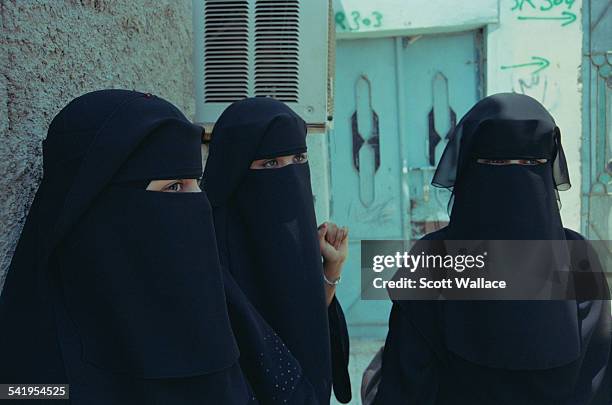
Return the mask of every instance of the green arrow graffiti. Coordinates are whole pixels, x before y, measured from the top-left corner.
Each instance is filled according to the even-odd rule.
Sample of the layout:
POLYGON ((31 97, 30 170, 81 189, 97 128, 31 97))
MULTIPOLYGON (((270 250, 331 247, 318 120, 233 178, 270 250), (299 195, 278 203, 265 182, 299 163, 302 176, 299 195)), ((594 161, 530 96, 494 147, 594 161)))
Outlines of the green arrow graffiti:
POLYGON ((560 26, 565 26, 574 22, 577 18, 576 14, 569 11, 563 11, 559 17, 547 17, 525 16, 518 16, 517 19, 520 20, 552 20, 565 21, 560 26))
POLYGON ((532 56, 533 62, 519 64, 511 65, 507 65, 501 66, 502 70, 518 68, 533 66, 538 66, 538 68, 531 74, 535 74, 548 67, 551 63, 545 58, 536 56, 532 56))

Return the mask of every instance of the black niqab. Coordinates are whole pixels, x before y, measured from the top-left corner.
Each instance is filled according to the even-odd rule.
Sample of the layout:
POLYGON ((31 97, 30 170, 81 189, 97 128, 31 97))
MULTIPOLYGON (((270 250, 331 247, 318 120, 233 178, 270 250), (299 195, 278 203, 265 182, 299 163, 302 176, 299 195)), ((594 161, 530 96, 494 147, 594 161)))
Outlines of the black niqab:
POLYGON ((191 124, 173 105, 158 97, 131 91, 105 90, 84 95, 74 100, 58 114, 50 126, 44 145, 44 175, 11 265, 0 303, 0 318, 3 328, 0 338, 0 381, 7 383, 70 383, 71 403, 155 404, 246 403, 253 399, 237 361, 239 353, 231 328, 212 226, 211 210, 204 193, 160 193, 133 186, 134 182, 146 183, 154 179, 199 178, 202 171, 200 150, 201 128, 191 124))
POLYGON ((215 125, 204 175, 204 186, 214 210, 215 225, 222 263, 227 266, 239 285, 265 319, 281 338, 298 361, 315 390, 319 404, 329 403, 333 369, 334 389, 337 397, 344 402, 350 401, 350 387, 347 370, 348 356, 348 337, 342 311, 335 299, 328 312, 325 301, 321 260, 308 164, 294 164, 271 170, 249 170, 253 160, 296 154, 306 152, 306 126, 303 120, 285 105, 272 99, 254 98, 234 103, 221 116, 215 125))
MULTIPOLYGON (((435 185, 452 176, 442 172, 449 169, 448 156, 457 154, 456 148, 459 143, 457 169, 448 171, 455 173, 454 200, 446 238, 461 240, 566 240, 557 204, 555 189, 569 185, 568 172, 560 140, 560 132, 550 114, 535 100, 527 96, 512 94, 498 94, 483 99, 472 108, 460 122, 453 138, 443 156, 433 181, 435 185), (494 165, 479 163, 476 159, 547 159, 547 163, 534 165, 494 165), (559 166, 561 175, 555 178, 554 165, 559 166)), ((576 303, 572 301, 548 301, 544 302, 452 302, 445 306, 445 322, 447 346, 468 360, 494 367, 514 369, 543 369, 565 365, 577 359, 580 354, 580 342, 576 303)), ((523 257, 550 257, 549 267, 551 271, 559 267, 555 259, 563 253, 552 250, 559 245, 552 241, 550 244, 534 244, 534 252, 522 251, 523 257)), ((531 271, 526 267, 516 271, 531 271)))
MULTIPOLYGON (((611 322, 609 301, 452 301, 426 302, 396 301, 391 315, 389 333, 383 359, 383 376, 376 404, 412 399, 424 404, 601 404, 600 399, 609 395, 603 381, 611 377, 607 368, 610 355, 611 322), (403 388, 395 387, 403 378, 411 379, 403 388)), ((565 261, 583 258, 568 257, 568 249, 536 250, 544 246, 563 246, 565 240, 581 240, 579 234, 563 228, 557 204, 557 191, 569 188, 569 177, 558 129, 550 114, 535 100, 527 96, 506 93, 493 95, 478 102, 459 123, 442 157, 433 180, 434 185, 453 189, 453 201, 450 222, 447 227, 423 238, 426 242, 452 240, 485 241, 524 240, 543 242, 521 253, 525 257, 547 257, 555 270, 565 261), (494 165, 479 163, 477 159, 547 159, 547 163, 532 165, 494 165)), ((515 271, 530 271, 527 260, 526 266, 515 271)))

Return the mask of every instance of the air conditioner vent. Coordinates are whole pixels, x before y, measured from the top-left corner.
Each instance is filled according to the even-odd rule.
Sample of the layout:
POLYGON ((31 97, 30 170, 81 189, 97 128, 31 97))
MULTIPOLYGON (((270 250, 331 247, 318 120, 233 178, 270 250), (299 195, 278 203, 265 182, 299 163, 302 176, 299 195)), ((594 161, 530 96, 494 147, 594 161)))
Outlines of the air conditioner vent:
POLYGON ((300 9, 299 0, 257 0, 255 7, 255 85, 254 92, 256 96, 263 96, 272 97, 285 102, 298 102, 299 96, 299 45, 300 29, 299 25, 300 9))
POLYGON ((245 98, 249 93, 248 83, 249 75, 249 0, 208 0, 205 4, 204 42, 207 50, 204 60, 205 75, 204 88, 204 94, 206 102, 231 102, 245 98))
POLYGON ((311 132, 319 132, 327 127, 331 97, 332 79, 328 73, 332 66, 333 50, 329 47, 333 39, 334 22, 330 19, 332 0, 193 0, 194 42, 194 89, 196 104, 195 121, 210 129, 221 114, 232 102, 249 97, 271 97, 284 102, 305 120, 311 132))

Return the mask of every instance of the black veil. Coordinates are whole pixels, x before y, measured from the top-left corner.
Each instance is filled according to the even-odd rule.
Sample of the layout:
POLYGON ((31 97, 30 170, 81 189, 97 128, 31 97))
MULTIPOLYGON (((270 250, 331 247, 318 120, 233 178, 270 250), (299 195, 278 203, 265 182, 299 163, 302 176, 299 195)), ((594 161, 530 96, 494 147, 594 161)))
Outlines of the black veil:
POLYGON ((484 143, 479 149, 488 152, 478 157, 493 159, 506 159, 509 153, 513 159, 520 158, 528 159, 541 158, 552 159, 554 185, 557 191, 567 191, 571 186, 567 164, 561 143, 560 131, 550 113, 538 102, 529 96, 512 93, 500 93, 485 98, 479 102, 461 119, 444 151, 432 180, 432 185, 443 188, 452 189, 460 179, 475 151, 473 145, 478 133, 494 134, 494 136, 483 137, 484 143), (512 137, 506 136, 510 133, 516 134, 512 137), (551 139, 554 144, 550 145, 551 139), (535 156, 534 151, 539 153, 535 156))

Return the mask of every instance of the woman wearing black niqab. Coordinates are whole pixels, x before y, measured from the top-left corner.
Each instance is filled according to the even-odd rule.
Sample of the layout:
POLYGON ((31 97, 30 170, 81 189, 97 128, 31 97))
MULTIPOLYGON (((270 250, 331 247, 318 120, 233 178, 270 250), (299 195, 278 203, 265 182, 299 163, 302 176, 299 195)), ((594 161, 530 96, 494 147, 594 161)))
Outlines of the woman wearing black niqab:
POLYGON ((190 123, 179 110, 161 98, 133 91, 105 90, 81 95, 62 110, 51 123, 43 151, 44 175, 15 252, 0 302, 0 383, 70 384, 70 404, 256 404, 288 399, 293 391, 313 391, 300 377, 301 368, 255 311, 219 263, 210 205, 196 183, 202 172, 201 149, 201 128, 190 123), (256 400, 241 368, 242 363, 251 368, 284 366, 298 377, 278 393, 273 388, 278 381, 253 381, 263 395, 256 400), (235 338, 232 328, 248 331, 235 338))
POLYGON ((348 376, 348 335, 342 310, 336 299, 327 307, 319 241, 316 225, 308 164, 302 158, 273 170, 257 170, 254 163, 287 156, 300 156, 306 152, 306 126, 303 120, 287 106, 276 100, 265 98, 253 98, 236 102, 227 108, 215 124, 204 175, 203 184, 212 204, 221 260, 260 313, 284 342, 303 368, 306 377, 314 388, 319 405, 329 404, 333 380, 334 395, 342 402, 350 401, 350 384, 348 376))
MULTIPOLYGON (((442 405, 446 404, 597 405, 610 404, 610 372, 609 368, 611 333, 610 302, 605 300, 568 300, 561 301, 394 301, 383 356, 381 377, 374 403, 379 405, 405 403, 442 405)), ((558 128, 549 113, 535 100, 527 96, 505 93, 487 97, 476 104, 459 123, 442 157, 432 182, 435 186, 452 188, 454 197, 449 226, 422 238, 426 242, 452 240, 513 240, 548 241, 583 240, 583 236, 562 226, 557 203, 557 191, 569 188, 569 177, 558 128)), ((550 252, 539 252, 540 257, 554 254, 550 252)), ((524 251, 525 257, 538 252, 524 251)))

